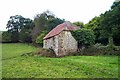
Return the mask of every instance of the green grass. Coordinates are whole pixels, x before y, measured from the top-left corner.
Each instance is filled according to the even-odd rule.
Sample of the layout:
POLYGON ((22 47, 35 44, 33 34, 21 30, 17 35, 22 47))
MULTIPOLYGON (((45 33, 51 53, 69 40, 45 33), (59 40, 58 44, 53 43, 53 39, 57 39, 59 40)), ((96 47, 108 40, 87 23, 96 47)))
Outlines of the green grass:
POLYGON ((3 55, 2 53, 2 59, 4 59, 16 57, 22 55, 22 54, 31 52, 36 50, 36 48, 27 44, 18 43, 14 44, 16 43, 11 43, 9 44, 2 44, 2 51, 3 55))
MULTIPOLYGON (((19 51, 18 52, 15 51, 17 50, 12 51, 12 53, 9 50, 8 53, 5 51, 3 51, 3 56, 4 58, 6 57, 8 59, 4 59, 3 60, 2 73, 2 77, 9 78, 27 78, 31 77, 40 78, 118 78, 118 57, 116 56, 70 56, 62 58, 50 58, 35 56, 18 56, 19 55, 26 52, 28 53, 29 49, 30 51, 32 47, 27 47, 26 51, 24 50, 23 52, 19 52, 23 46, 30 46, 28 45, 22 44, 15 44, 17 45, 19 45, 19 47, 15 48, 19 51), (17 57, 8 58, 5 54, 9 55, 9 53, 11 54, 10 57, 15 54, 16 52, 17 54, 17 57), (13 52, 14 54, 12 54, 13 52), (5 52, 7 53, 4 53, 5 52)), ((7 44, 3 44, 3 50, 6 50, 7 46, 8 48, 7 44)), ((11 45, 11 49, 13 46, 12 45, 16 45, 14 44, 11 44, 11 45)), ((35 49, 32 50, 33 52, 35 49)), ((10 49, 9 47, 8 50, 10 49)))

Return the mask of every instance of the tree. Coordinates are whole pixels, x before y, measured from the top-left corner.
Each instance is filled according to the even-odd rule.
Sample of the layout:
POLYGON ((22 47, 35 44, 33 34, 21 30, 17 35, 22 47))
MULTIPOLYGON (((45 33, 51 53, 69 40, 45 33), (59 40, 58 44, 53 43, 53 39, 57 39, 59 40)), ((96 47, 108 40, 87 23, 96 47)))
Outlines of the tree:
POLYGON ((58 25, 64 22, 65 22, 65 21, 59 18, 55 18, 48 20, 48 31, 52 30, 54 28, 58 25))
POLYGON ((6 28, 11 32, 16 31, 17 32, 21 31, 20 30, 23 26, 24 18, 20 15, 16 15, 14 16, 10 16, 10 18, 7 24, 7 27, 6 28))
POLYGON ((113 46, 114 45, 113 40, 113 38, 114 34, 118 34, 120 29, 120 1, 118 2, 114 2, 110 10, 105 12, 105 13, 101 15, 101 21, 100 25, 104 35, 108 37, 109 42, 109 46, 113 46))
POLYGON ((76 24, 74 25, 81 27, 79 28, 84 28, 84 23, 82 22, 73 22, 73 24, 76 24))
MULTIPOLYGON (((21 40, 22 34, 21 37, 18 37, 21 35, 18 33, 24 32, 23 34, 27 32, 28 29, 32 29, 33 28, 33 24, 31 19, 22 17, 21 15, 14 15, 16 16, 11 16, 7 24, 7 27, 5 27, 9 30, 7 31, 12 34, 11 36, 12 42, 19 42, 17 41, 21 40), (24 31, 22 31, 23 29, 24 31), (26 30, 27 31, 25 31, 25 30, 26 30)), ((30 35, 29 33, 28 35, 30 35)), ((25 35, 24 34, 24 36, 25 36, 25 35)))
POLYGON ((55 16, 52 12, 48 11, 46 11, 40 14, 37 14, 35 18, 34 19, 35 26, 31 34, 32 36, 32 40, 35 44, 36 40, 36 38, 43 33, 41 32, 43 31, 48 31, 48 32, 54 28, 59 24, 63 23, 65 21, 61 19, 56 17, 55 16))
POLYGON ((50 19, 54 18, 54 16, 51 12, 47 11, 44 12, 40 14, 37 14, 34 19, 35 27, 34 26, 33 30, 31 34, 32 36, 32 40, 34 43, 38 35, 40 35, 40 33, 44 30, 48 30, 48 26, 47 28, 48 24, 47 20, 50 19))
POLYGON ((11 33, 7 31, 3 31, 5 32, 2 32, 2 42, 11 42, 12 41, 11 37, 11 33))
POLYGON ((91 45, 94 44, 95 38, 94 32, 90 29, 86 29, 82 28, 82 29, 74 31, 72 31, 72 34, 74 38, 78 41, 78 48, 85 46, 86 47, 91 45))
POLYGON ((24 42, 31 43, 32 41, 31 34, 30 36, 31 30, 32 29, 25 29, 21 30, 21 32, 19 34, 19 40, 20 42, 24 42))
POLYGON ((21 24, 22 21, 23 23, 23 17, 20 15, 14 15, 16 16, 11 16, 7 24, 7 27, 5 28, 7 28, 9 32, 11 32, 12 35, 11 36, 12 41, 14 42, 18 42, 19 40, 19 35, 20 27, 24 25, 21 24))
POLYGON ((20 29, 22 30, 19 32, 19 40, 22 42, 30 42, 28 43, 32 42, 32 38, 31 33, 33 29, 34 25, 33 21, 29 19, 26 18, 24 27, 20 29))
POLYGON ((105 45, 106 43, 107 45, 107 38, 105 36, 101 35, 101 33, 102 35, 100 26, 101 16, 95 16, 95 17, 86 24, 85 23, 85 28, 88 29, 90 29, 94 31, 95 37, 95 42, 97 43, 101 43, 105 45))

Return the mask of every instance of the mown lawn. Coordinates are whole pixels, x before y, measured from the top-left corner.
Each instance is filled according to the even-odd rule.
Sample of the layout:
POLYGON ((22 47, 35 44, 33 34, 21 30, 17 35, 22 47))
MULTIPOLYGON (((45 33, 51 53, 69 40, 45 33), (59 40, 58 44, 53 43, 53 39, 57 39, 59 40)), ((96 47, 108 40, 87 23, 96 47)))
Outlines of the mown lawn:
POLYGON ((22 48, 24 46, 22 45, 28 46, 30 45, 20 44, 3 44, 3 57, 5 58, 1 61, 3 62, 2 71, 2 77, 9 78, 27 78, 31 77, 38 78, 118 78, 118 57, 116 56, 69 56, 61 58, 50 58, 35 56, 20 56, 20 54, 24 53, 28 53, 30 50, 30 52, 36 50, 35 47, 26 47, 26 49, 22 48), (15 48, 12 52, 11 54, 11 49, 9 50, 9 47, 6 45, 8 45, 15 48), (11 45, 17 45, 20 47, 15 47, 11 45), (16 57, 12 57, 15 55, 17 55, 16 57), (4 50, 8 49, 7 50, 9 51, 4 51, 4 50), (12 58, 7 58, 10 56, 12 58), (23 51, 23 52, 21 51, 22 49, 23 51))

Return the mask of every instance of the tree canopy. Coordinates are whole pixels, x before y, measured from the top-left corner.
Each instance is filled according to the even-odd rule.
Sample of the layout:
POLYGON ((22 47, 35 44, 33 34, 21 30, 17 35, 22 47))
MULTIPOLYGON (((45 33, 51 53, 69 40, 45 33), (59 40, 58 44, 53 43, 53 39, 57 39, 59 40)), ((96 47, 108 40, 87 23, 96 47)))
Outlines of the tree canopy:
MULTIPOLYGON (((54 28, 58 25, 64 22, 65 21, 61 19, 56 17, 55 16, 52 12, 48 11, 46 11, 40 14, 37 14, 34 19, 35 27, 33 29, 32 34, 31 32, 32 36, 32 41, 36 43, 37 42, 38 42, 38 38, 37 37, 39 36, 39 38, 41 34, 42 38, 41 36, 41 39, 43 39, 44 36, 42 36, 44 34, 45 36, 44 32, 48 31, 46 32, 48 32, 54 28), (35 40, 37 39, 37 41, 35 40)), ((44 40, 40 40, 42 41, 44 40)))
POLYGON ((74 25, 75 23, 75 25, 80 27, 81 28, 85 27, 84 26, 84 23, 82 22, 76 21, 78 22, 73 22, 74 25))
POLYGON ((23 16, 19 15, 14 15, 16 16, 11 16, 7 24, 7 27, 5 28, 7 28, 9 33, 11 33, 11 37, 10 35, 11 39, 11 41, 14 42, 22 41, 23 42, 30 42, 26 40, 29 35, 30 38, 30 35, 31 31, 34 26, 34 24, 32 20, 28 18, 24 18, 23 16))
POLYGON ((102 34, 108 37, 109 41, 109 45, 113 45, 113 38, 114 34, 118 35, 119 37, 118 33, 119 35, 120 27, 120 1, 118 2, 114 2, 113 5, 112 5, 110 10, 105 12, 105 13, 101 15, 101 19, 100 26, 103 32, 102 34))

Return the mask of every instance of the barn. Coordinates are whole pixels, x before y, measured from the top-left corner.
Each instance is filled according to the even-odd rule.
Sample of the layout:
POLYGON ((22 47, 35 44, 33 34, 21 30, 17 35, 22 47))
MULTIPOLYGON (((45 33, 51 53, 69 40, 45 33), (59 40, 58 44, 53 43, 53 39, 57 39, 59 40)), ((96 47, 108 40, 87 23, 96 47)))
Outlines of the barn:
POLYGON ((43 48, 52 49, 53 49, 57 57, 58 56, 62 56, 66 55, 70 52, 76 52, 77 50, 77 42, 72 35, 70 31, 75 30, 81 29, 79 27, 73 24, 68 21, 67 21, 63 23, 58 25, 59 26, 57 26, 46 35, 43 39, 44 41, 43 48))

